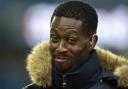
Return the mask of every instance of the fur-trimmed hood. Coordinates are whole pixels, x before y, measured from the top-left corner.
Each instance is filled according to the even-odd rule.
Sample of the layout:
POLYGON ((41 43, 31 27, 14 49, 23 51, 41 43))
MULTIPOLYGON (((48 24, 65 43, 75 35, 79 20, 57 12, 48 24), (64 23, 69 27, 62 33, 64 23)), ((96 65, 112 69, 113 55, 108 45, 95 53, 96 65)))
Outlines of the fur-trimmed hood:
MULTIPOLYGON (((33 83, 34 83, 41 86, 41 85, 45 86, 46 85, 51 85, 51 57, 49 51, 48 45, 48 41, 45 41, 41 43, 34 47, 29 55, 28 54, 27 61, 27 69, 31 79, 33 83)), ((128 87, 128 60, 126 58, 116 55, 111 52, 107 50, 102 49, 98 47, 95 48, 98 55, 100 59, 100 63, 106 68, 112 70, 114 74, 115 75, 119 77, 118 84, 119 87, 128 87)))

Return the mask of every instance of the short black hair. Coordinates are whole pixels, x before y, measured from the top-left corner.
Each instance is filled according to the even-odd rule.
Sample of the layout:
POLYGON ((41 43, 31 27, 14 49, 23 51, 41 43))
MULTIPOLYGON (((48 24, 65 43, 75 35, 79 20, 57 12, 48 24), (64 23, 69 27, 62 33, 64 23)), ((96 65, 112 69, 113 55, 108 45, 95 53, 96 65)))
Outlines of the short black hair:
POLYGON ((51 18, 51 23, 54 16, 63 17, 61 16, 66 17, 67 17, 75 19, 80 20, 83 22, 86 27, 86 31, 88 35, 92 35, 92 34, 96 33, 97 29, 98 21, 98 17, 95 9, 87 3, 82 1, 76 0, 71 0, 64 2, 58 5, 55 9, 51 18))

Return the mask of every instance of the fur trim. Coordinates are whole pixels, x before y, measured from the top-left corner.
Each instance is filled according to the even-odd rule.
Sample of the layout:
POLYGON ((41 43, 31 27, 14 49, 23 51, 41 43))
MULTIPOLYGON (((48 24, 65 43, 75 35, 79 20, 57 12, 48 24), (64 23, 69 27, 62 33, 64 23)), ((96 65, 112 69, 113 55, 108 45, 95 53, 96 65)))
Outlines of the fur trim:
POLYGON ((51 85, 51 59, 50 61, 51 57, 50 54, 48 50, 49 50, 48 47, 48 41, 46 41, 44 42, 39 44, 35 47, 33 49, 29 55, 28 54, 27 63, 27 69, 31 78, 32 82, 36 84, 41 86, 41 85, 45 86, 47 85, 51 85))
MULTIPOLYGON (((44 41, 46 42, 43 42, 39 44, 35 47, 33 48, 32 52, 28 55, 27 62, 27 69, 33 83, 35 83, 40 86, 42 85, 44 86, 49 85, 50 87, 51 83, 51 58, 48 47, 48 41, 44 41)), ((119 87, 128 87, 128 59, 127 61, 124 57, 118 56, 107 50, 102 49, 98 47, 95 48, 98 55, 100 59, 101 64, 106 68, 112 70, 115 75, 119 77, 118 84, 119 87)))
POLYGON ((106 68, 112 70, 115 76, 116 75, 118 78, 119 76, 118 85, 120 87, 128 87, 128 59, 125 58, 121 56, 119 56, 113 53, 108 50, 105 50, 98 47, 96 47, 96 51, 100 59, 100 63, 106 68))

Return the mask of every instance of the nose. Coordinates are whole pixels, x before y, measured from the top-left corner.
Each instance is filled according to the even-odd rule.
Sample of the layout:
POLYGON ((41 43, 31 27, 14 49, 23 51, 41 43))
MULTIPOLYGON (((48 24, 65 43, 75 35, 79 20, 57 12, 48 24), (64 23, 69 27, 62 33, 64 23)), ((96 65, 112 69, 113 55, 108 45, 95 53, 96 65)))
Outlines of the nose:
POLYGON ((67 52, 67 50, 66 43, 63 41, 61 41, 56 49, 56 52, 59 53, 63 53, 67 52))

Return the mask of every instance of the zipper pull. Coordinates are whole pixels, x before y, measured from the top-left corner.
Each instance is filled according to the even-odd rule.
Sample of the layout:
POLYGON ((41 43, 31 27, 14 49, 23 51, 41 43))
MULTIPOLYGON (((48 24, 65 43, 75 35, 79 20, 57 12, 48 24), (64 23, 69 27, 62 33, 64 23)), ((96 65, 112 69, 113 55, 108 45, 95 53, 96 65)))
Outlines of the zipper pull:
POLYGON ((66 88, 67 85, 66 80, 66 75, 62 75, 62 85, 63 89, 66 88))

